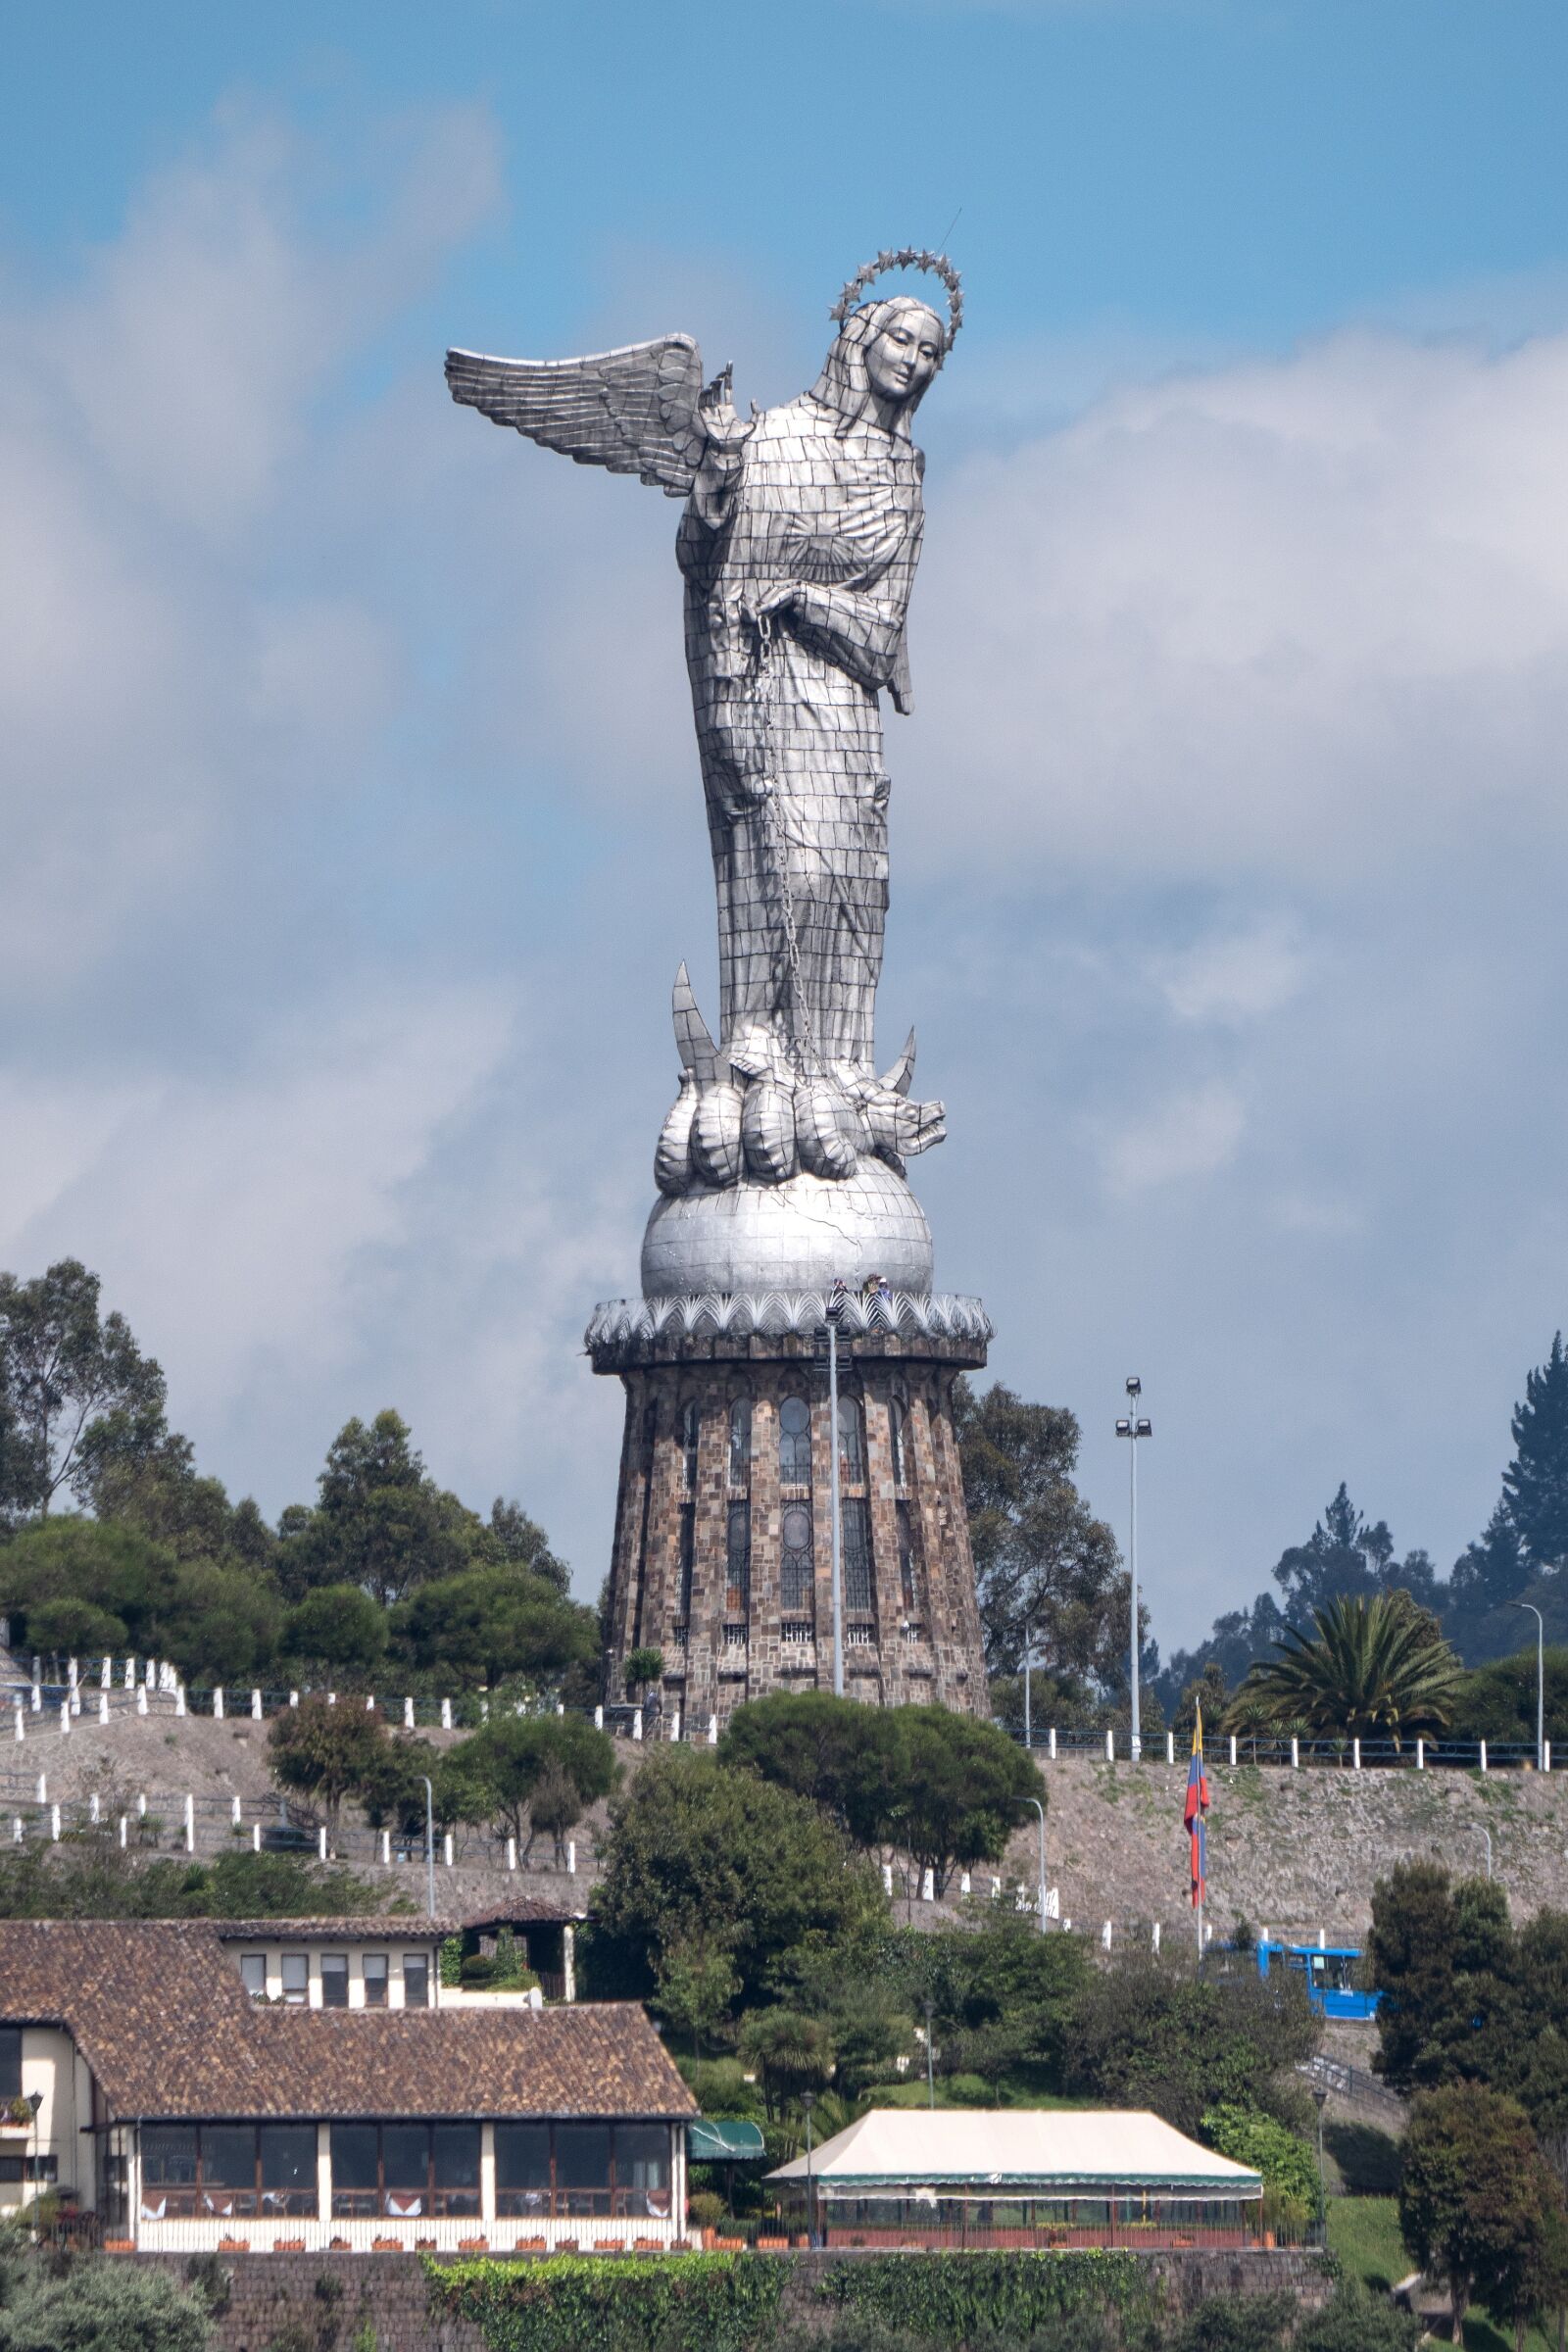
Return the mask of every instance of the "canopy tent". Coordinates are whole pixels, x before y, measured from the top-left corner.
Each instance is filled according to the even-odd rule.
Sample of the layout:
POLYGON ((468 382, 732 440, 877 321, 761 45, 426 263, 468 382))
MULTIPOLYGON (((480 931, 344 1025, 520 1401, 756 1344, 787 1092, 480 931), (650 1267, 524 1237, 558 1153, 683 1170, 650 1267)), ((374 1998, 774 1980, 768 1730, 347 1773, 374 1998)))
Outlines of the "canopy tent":
POLYGON ((755 2123, 743 2120, 699 2118, 687 2124, 687 2145, 689 2160, 694 2163, 731 2163, 760 2161, 766 2155, 761 2130, 755 2123))
POLYGON ((1196 2242, 1198 2235, 1242 2244, 1264 2187, 1259 2174, 1197 2144, 1152 2113, 1123 2111, 1007 2111, 883 2109, 874 2111, 766 2178, 787 2198, 808 2191, 814 2208, 833 2219, 833 2243, 1063 2243, 1196 2242))

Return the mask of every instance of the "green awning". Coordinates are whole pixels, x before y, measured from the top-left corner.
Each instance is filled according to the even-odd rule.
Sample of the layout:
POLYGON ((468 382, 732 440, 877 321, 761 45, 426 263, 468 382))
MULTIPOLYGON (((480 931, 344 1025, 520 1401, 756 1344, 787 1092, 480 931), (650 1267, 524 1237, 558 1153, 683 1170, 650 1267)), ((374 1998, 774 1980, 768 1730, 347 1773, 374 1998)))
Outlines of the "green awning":
POLYGON ((758 2161, 766 2157, 761 2130, 755 2123, 730 2119, 698 2119, 687 2124, 688 2159, 695 2163, 725 2163, 758 2161))

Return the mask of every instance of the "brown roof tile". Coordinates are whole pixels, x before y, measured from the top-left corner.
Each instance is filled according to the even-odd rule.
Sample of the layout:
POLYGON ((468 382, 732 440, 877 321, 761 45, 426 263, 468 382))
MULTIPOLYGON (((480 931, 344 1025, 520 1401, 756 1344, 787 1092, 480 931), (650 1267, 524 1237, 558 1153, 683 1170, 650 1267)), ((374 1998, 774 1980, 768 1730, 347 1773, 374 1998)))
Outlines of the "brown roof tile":
POLYGON ((328 2011, 257 2003, 246 1993, 211 1923, 0 1922, 0 2020, 62 2025, 72 2034, 114 2113, 122 2118, 420 2116, 691 2116, 697 2106, 643 2010, 634 2004, 587 2004, 532 2010, 328 2011))

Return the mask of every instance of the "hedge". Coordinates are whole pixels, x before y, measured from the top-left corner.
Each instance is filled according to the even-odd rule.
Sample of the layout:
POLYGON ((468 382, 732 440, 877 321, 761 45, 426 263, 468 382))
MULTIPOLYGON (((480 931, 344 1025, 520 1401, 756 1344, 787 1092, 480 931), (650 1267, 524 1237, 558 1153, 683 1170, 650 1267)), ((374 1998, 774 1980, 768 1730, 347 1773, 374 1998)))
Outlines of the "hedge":
POLYGON ((543 2256, 522 2262, 477 2257, 446 2262, 423 2258, 433 2303, 477 2325, 492 2352, 749 2352, 775 2334, 787 2265, 765 2257, 714 2252, 640 2256, 543 2256))
POLYGON ((1155 2293, 1148 2269, 1136 2255, 1123 2251, 1066 2250, 1017 2253, 931 2252, 860 2256, 833 2266, 820 2282, 820 2298, 838 2308, 876 2312, 893 2331, 961 2345, 976 2335, 1004 2332, 1025 2338, 1050 2318, 1113 2311, 1124 2319, 1152 2312, 1155 2293))

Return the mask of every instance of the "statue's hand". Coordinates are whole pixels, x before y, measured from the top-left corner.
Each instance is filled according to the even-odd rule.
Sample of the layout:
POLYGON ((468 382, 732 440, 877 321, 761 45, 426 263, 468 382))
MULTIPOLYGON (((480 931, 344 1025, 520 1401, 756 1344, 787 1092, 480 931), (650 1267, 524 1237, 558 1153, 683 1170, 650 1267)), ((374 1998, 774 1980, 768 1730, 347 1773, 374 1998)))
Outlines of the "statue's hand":
POLYGON ((737 454, 754 429, 755 420, 741 420, 735 413, 731 399, 733 368, 731 363, 705 387, 698 400, 698 417, 711 449, 726 455, 737 454))
POLYGON ((765 618, 786 617, 797 609, 803 592, 799 583, 790 583, 773 590, 763 596, 743 602, 742 611, 746 619, 756 627, 765 618))

